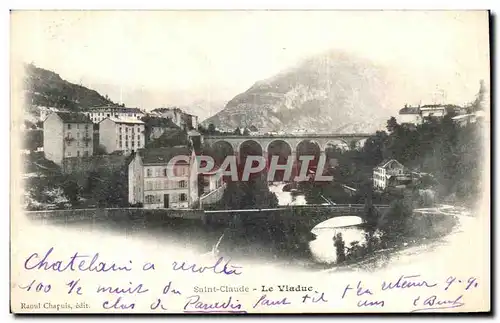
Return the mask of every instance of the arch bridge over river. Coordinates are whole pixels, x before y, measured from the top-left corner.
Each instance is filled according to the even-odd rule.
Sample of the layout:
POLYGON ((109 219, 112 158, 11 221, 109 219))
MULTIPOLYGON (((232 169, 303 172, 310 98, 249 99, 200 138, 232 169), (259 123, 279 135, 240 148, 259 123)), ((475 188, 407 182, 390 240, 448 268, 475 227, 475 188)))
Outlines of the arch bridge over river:
MULTIPOLYGON (((89 222, 98 225, 103 222, 130 224, 131 227, 140 228, 154 227, 160 225, 167 225, 174 220, 185 220, 191 223, 207 228, 215 226, 230 226, 248 223, 257 226, 266 226, 272 224, 282 227, 306 229, 310 231, 318 224, 331 218, 343 216, 356 216, 366 220, 366 210, 364 204, 338 204, 336 205, 313 205, 291 206, 268 209, 216 210, 149 209, 137 208, 72 209, 66 210, 31 211, 25 212, 26 216, 36 222, 46 224, 50 223, 57 224, 66 224, 82 222, 89 222)), ((373 205, 377 211, 383 213, 390 207, 387 205, 373 205)))
POLYGON ((214 148, 217 144, 225 144, 230 146, 234 154, 238 156, 245 144, 251 143, 260 146, 260 150, 264 157, 267 157, 267 153, 274 142, 283 142, 288 145, 291 156, 296 156, 299 146, 305 142, 309 142, 317 146, 320 152, 324 153, 328 147, 334 146, 339 142, 345 145, 349 148, 357 146, 363 141, 372 136, 372 133, 347 133, 343 134, 294 134, 272 135, 257 135, 253 136, 233 135, 209 135, 203 137, 203 142, 214 148))
MULTIPOLYGON (((338 204, 334 205, 309 205, 291 206, 268 209, 221 210, 204 210, 204 222, 210 225, 218 224, 225 225, 231 222, 236 223, 240 222, 269 223, 279 223, 284 226, 289 226, 306 228, 310 231, 316 226, 321 223, 332 218, 349 216, 358 217, 366 221, 366 208, 365 204, 338 204)), ((373 205, 374 209, 382 215, 389 209, 389 205, 373 205)))

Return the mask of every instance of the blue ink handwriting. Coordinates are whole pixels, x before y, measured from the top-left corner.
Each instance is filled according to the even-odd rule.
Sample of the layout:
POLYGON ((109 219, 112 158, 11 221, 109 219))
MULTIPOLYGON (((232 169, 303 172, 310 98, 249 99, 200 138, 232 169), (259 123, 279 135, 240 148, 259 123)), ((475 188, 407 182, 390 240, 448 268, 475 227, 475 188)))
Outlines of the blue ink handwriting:
POLYGON ((71 281, 66 284, 69 287, 68 294, 72 294, 74 289, 75 294, 80 295, 82 295, 81 288, 82 287, 78 286, 80 280, 78 278, 76 281, 74 280, 71 281))
MULTIPOLYGON (((362 296, 366 294, 373 295, 372 291, 370 289, 362 287, 361 281, 358 281, 356 294, 358 295, 356 296, 362 296)), ((349 283, 345 288, 342 296, 342 300, 345 296, 347 291, 350 290, 354 289, 352 286, 351 288, 349 283)))
POLYGON ((316 294, 317 295, 309 296, 309 294, 305 294, 302 298, 302 303, 306 303, 310 298, 312 302, 313 303, 323 302, 327 302, 329 301, 324 298, 324 292, 320 293, 322 294, 318 296, 318 292, 315 292, 316 294))
POLYGON ((292 304, 286 299, 288 298, 285 297, 277 301, 268 299, 266 293, 259 298, 259 299, 253 306, 253 308, 256 308, 258 306, 273 306, 288 305, 292 304))
POLYGON ((206 312, 207 311, 213 311, 224 310, 224 312, 229 311, 235 311, 233 310, 239 311, 242 309, 242 305, 239 302, 239 300, 233 301, 232 296, 229 296, 228 300, 224 302, 206 303, 202 302, 199 295, 194 295, 186 298, 186 302, 184 307, 184 311, 194 310, 206 312))
MULTIPOLYGON (((132 271, 131 267, 126 265, 120 266, 114 263, 98 262, 99 257, 99 253, 94 254, 89 263, 88 260, 91 257, 87 255, 81 255, 77 252, 69 258, 69 261, 65 262, 61 260, 49 261, 49 257, 52 253, 54 249, 52 246, 41 259, 38 253, 31 254, 26 260, 24 264, 25 269, 30 270, 38 269, 47 271, 51 270, 59 272, 63 272, 67 270, 74 271, 82 271, 99 272, 132 271)), ((129 261, 130 265, 133 263, 129 261)))
POLYGON ((123 304, 122 301, 122 297, 118 297, 112 305, 111 306, 109 301, 104 301, 102 306, 103 306, 104 309, 126 310, 130 309, 134 309, 135 305, 135 303, 127 304, 123 304))
POLYGON ((163 289, 163 293, 164 295, 170 292, 171 293, 179 295, 181 295, 181 292, 173 288, 172 287, 172 281, 169 282, 169 283, 165 285, 163 289))
POLYGON ((228 275, 239 275, 242 273, 237 270, 243 268, 239 266, 230 265, 230 260, 226 260, 224 264, 222 265, 224 258, 220 257, 214 265, 210 266, 197 266, 196 264, 188 265, 184 261, 179 265, 177 262, 173 261, 173 270, 177 270, 190 271, 194 273, 202 273, 206 270, 212 270, 216 274, 220 274, 222 273, 228 275), (228 268, 231 267, 232 269, 228 268))
POLYGON ((453 276, 449 276, 446 281, 446 285, 444 289, 444 290, 448 290, 453 284, 457 285, 458 284, 462 284, 462 283, 466 285, 465 290, 468 290, 472 288, 476 288, 480 285, 475 277, 471 277, 466 280, 468 281, 463 281, 453 276))
POLYGON ((115 287, 116 288, 110 287, 104 287, 99 285, 97 289, 97 293, 104 293, 106 292, 110 294, 139 294, 148 292, 149 290, 146 288, 143 289, 143 285, 142 283, 135 286, 132 285, 132 281, 128 283, 132 286, 127 287, 129 288, 125 288, 115 287))
MULTIPOLYGON (((51 285, 49 284, 45 284, 41 282, 37 283, 34 290, 36 292, 41 292, 46 293, 50 292, 51 288, 51 285)), ((20 286, 19 284, 19 288, 23 289, 27 291, 31 291, 36 282, 36 280, 32 280, 29 284, 25 286, 20 286)))
POLYGON ((360 299, 357 304, 358 307, 384 307, 385 303, 382 299, 382 301, 373 301, 365 300, 361 301, 360 299))
MULTIPOLYGON (((432 295, 424 300, 422 303, 423 308, 418 308, 413 310, 412 312, 422 311, 426 311, 442 309, 447 309, 459 307, 463 306, 465 304, 462 302, 463 294, 451 300, 439 299, 436 295, 432 295)), ((419 306, 420 295, 414 299, 413 304, 414 307, 419 306)))
POLYGON ((397 281, 393 282, 389 281, 390 282, 383 281, 381 288, 383 291, 388 290, 397 289, 401 289, 417 287, 428 287, 426 288, 434 287, 438 284, 434 283, 428 283, 427 281, 419 279, 414 279, 420 277, 420 275, 410 275, 412 276, 401 275, 397 281))

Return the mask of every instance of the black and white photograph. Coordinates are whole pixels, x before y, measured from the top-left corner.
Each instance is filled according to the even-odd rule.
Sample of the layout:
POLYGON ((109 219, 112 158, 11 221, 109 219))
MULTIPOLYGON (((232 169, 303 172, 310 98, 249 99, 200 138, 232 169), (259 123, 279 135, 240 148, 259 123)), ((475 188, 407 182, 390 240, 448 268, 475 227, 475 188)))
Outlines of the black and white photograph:
POLYGON ((10 14, 11 110, 10 307, 13 313, 185 314, 416 313, 490 312, 490 289, 490 105, 491 89, 490 12, 486 10, 293 10, 12 10, 10 14))

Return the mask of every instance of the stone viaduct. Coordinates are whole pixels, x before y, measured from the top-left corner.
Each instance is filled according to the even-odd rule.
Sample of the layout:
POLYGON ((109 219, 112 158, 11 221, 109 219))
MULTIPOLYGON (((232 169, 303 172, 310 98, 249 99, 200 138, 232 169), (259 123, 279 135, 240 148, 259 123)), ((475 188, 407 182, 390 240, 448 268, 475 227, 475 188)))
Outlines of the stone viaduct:
POLYGON ((290 147, 291 155, 296 156, 299 144, 305 142, 309 142, 317 146, 320 152, 324 153, 327 148, 331 145, 335 145, 339 142, 344 143, 349 148, 374 135, 370 133, 352 133, 348 134, 295 134, 273 135, 242 136, 234 135, 227 136, 225 135, 211 135, 203 137, 203 142, 213 147, 214 145, 223 143, 231 145, 234 154, 239 156, 242 146, 246 143, 254 143, 260 146, 263 156, 267 158, 267 153, 274 142, 284 142, 290 147))

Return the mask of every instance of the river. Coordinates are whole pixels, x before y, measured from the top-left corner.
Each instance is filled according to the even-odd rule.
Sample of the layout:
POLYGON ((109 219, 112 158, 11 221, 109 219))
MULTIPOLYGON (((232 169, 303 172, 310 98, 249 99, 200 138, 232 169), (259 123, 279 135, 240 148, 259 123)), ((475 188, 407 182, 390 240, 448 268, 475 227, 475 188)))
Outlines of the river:
MULTIPOLYGON (((337 234, 341 234, 346 246, 350 246, 354 242, 365 243, 365 231, 358 226, 364 222, 360 217, 345 215, 347 216, 333 218, 323 222, 314 227, 311 232, 316 235, 316 239, 309 243, 309 249, 315 262, 331 264, 336 262, 337 258, 336 253, 336 248, 333 243, 333 239, 337 234)), ((270 191, 276 194, 280 206, 299 205, 306 205, 307 202, 304 194, 295 192, 296 193, 287 192, 283 191, 285 183, 271 183, 269 186, 270 191)))
MULTIPOLYGON (((75 222, 59 221, 58 226, 72 232, 88 233, 101 237, 114 236, 126 242, 135 241, 166 250, 170 253, 176 253, 182 250, 184 255, 190 253, 194 255, 216 256, 223 245, 230 251, 230 256, 235 259, 242 260, 251 259, 255 262, 298 267, 333 266, 337 260, 333 237, 340 233, 347 247, 356 242, 362 244, 365 240, 365 231, 360 227, 362 219, 355 216, 343 216, 330 219, 319 224, 311 230, 311 238, 305 237, 307 253, 303 253, 288 247, 294 245, 294 238, 276 232, 276 228, 265 228, 263 236, 270 235, 280 237, 275 241, 266 241, 257 235, 252 235, 252 229, 236 230, 236 234, 227 234, 227 228, 206 229, 200 222, 177 219, 173 219, 167 223, 150 224, 146 227, 139 226, 129 219, 79 219, 75 222)), ((443 205, 436 208, 416 210, 416 214, 430 214, 439 213, 452 217, 458 217, 460 221, 471 221, 471 216, 466 210, 447 205, 443 205)), ((299 193, 294 196, 289 192, 282 192, 284 184, 273 184, 270 188, 277 195, 280 205, 305 205, 306 201, 304 195, 299 193)), ((373 262, 386 262, 394 251, 386 250, 365 260, 373 262)), ((364 259, 357 264, 362 267, 365 263, 364 259)))

